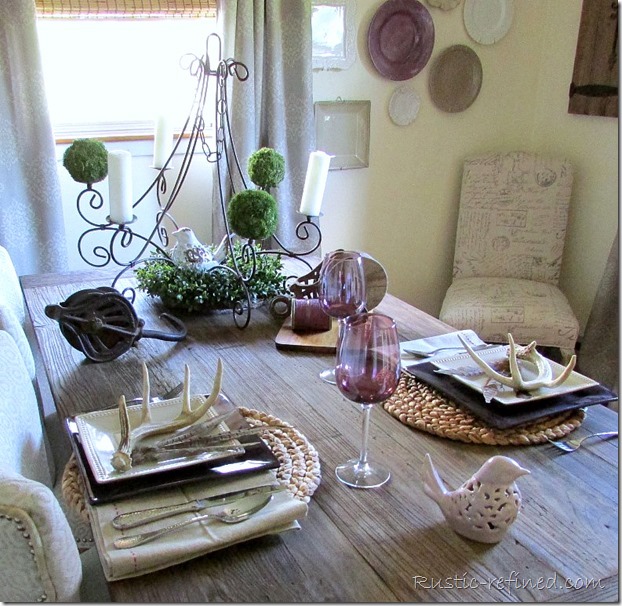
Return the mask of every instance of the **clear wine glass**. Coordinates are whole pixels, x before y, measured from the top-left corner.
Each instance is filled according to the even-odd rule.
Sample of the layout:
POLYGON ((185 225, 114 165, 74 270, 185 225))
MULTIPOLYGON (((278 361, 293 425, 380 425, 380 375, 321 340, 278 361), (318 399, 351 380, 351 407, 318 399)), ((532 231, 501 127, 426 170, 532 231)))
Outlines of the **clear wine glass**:
POLYGON ((359 457, 336 467, 336 474, 339 481, 350 486, 360 488, 373 488, 383 485, 390 477, 390 471, 372 464, 368 461, 368 437, 370 417, 372 406, 389 398, 396 390, 400 374, 400 354, 398 334, 394 320, 386 315, 375 313, 363 313, 345 318, 341 327, 342 332, 337 354, 336 381, 338 388, 345 397, 360 404, 363 410, 362 443, 359 457))
MULTIPOLYGON (((366 291, 362 257, 359 252, 338 250, 326 254, 321 267, 319 277, 318 293, 321 306, 325 313, 339 321, 341 331, 341 322, 345 317, 359 313, 365 308, 366 300, 366 291)), ((334 367, 320 372, 320 378, 329 384, 335 384, 335 372, 334 367)))

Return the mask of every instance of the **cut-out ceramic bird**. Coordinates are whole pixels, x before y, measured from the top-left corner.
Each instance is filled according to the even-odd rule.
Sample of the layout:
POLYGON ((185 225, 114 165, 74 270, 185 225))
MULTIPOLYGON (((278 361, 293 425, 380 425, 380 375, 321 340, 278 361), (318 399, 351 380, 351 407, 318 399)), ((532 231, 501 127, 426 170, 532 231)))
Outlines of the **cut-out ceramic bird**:
POLYGON ((521 494, 514 481, 519 477, 530 473, 511 458, 503 456, 495 456, 488 459, 474 475, 456 490, 448 490, 434 467, 430 455, 426 454, 422 476, 425 493, 437 503, 450 527, 456 532, 472 540, 487 543, 495 543, 501 540, 509 527, 515 520, 521 507, 521 494))

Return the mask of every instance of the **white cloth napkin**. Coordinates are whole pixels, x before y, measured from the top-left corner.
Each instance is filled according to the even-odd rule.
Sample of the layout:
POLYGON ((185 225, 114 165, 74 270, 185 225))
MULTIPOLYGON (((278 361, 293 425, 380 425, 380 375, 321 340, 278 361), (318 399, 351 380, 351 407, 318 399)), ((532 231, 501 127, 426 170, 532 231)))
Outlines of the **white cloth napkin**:
MULTIPOLYGON (((473 330, 467 329, 468 330, 457 331, 441 335, 404 342, 400 344, 401 353, 404 358, 413 361, 412 356, 408 354, 405 350, 425 355, 437 349, 445 347, 449 347, 464 348, 457 335, 462 335, 471 346, 485 345, 485 342, 479 338, 473 330)), ((447 349, 438 352, 437 356, 448 356, 460 350, 447 349)))
POLYGON ((264 535, 300 528, 297 520, 306 517, 307 504, 297 499, 287 490, 275 494, 268 505, 245 521, 237 524, 228 524, 215 520, 207 520, 191 524, 181 529, 132 549, 116 549, 112 542, 117 538, 164 527, 179 521, 206 513, 207 509, 197 513, 182 514, 123 531, 114 529, 111 522, 116 515, 147 508, 164 506, 239 490, 249 489, 257 486, 277 482, 274 470, 242 476, 216 484, 212 481, 199 482, 139 496, 108 504, 89 506, 94 537, 106 579, 112 581, 145 574, 174 565, 225 547, 264 535))

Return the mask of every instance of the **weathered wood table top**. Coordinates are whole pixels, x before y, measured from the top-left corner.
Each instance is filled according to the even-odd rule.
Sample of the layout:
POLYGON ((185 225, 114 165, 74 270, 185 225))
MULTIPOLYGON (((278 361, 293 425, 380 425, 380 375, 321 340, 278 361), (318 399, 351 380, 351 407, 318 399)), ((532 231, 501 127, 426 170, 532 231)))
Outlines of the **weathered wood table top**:
MULTIPOLYGON (((141 394, 141 361, 146 361, 151 373, 152 393, 164 393, 181 379, 185 363, 191 366, 193 389, 209 391, 218 357, 225 365, 223 390, 234 403, 267 412, 292 424, 305 435, 321 454, 322 480, 299 531, 257 539, 155 573, 109 584, 113 599, 124 602, 230 602, 547 601, 618 601, 618 441, 596 442, 573 454, 561 454, 551 446, 497 447, 467 444, 437 437, 407 427, 378 406, 373 410, 370 431, 370 456, 381 460, 392 472, 390 483, 378 489, 358 490, 340 485, 334 475, 334 466, 358 454, 361 433, 359 409, 318 378, 318 372, 334 363, 334 356, 276 349, 274 340, 282 323, 262 308, 254 310, 248 328, 239 330, 229 313, 181 316, 188 326, 188 338, 178 344, 145 338, 115 361, 98 364, 90 363, 62 337, 57 323, 44 316, 44 305, 61 302, 81 288, 111 285, 102 271, 22 277, 22 285, 56 407, 61 418, 112 404, 122 392, 131 398, 141 394), (426 453, 430 453, 441 476, 451 487, 460 485, 490 456, 501 453, 515 458, 532 473, 518 480, 523 496, 523 510, 505 538, 496 545, 479 544, 460 537, 447 527, 436 504, 424 494, 419 472, 426 453)), ((450 327, 388 294, 378 309, 396 318, 402 340, 450 332, 450 327)), ((590 407, 580 433, 617 429, 617 414, 601 406, 590 407)), ((167 328, 158 316, 162 310, 156 302, 139 293, 134 306, 148 329, 167 328)))

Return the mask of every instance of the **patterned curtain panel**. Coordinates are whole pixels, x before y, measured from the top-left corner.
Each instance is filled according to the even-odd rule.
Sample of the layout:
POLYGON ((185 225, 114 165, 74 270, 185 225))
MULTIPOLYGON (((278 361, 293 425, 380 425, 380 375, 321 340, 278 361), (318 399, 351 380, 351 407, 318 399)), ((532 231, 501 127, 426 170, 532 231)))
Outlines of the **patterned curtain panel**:
POLYGON ((26 274, 65 270, 67 265, 64 223, 53 136, 46 103, 35 21, 35 9, 33 0, 3 0, 0 4, 0 243, 9 251, 18 274, 26 274))
MULTIPOLYGON (((286 178, 271 192, 277 200, 279 212, 277 235, 282 244, 294 250, 305 248, 295 236, 295 228, 302 218, 297 212, 302 194, 309 155, 314 148, 312 78, 311 0, 221 0, 218 11, 224 38, 225 58, 232 57, 246 65, 250 73, 248 80, 241 82, 234 80, 230 99, 234 142, 245 177, 248 156, 261 147, 272 147, 285 157, 286 178)), ((214 200, 213 232, 217 243, 225 232, 219 204, 214 200)), ((253 187, 249 179, 246 186, 253 187)))

